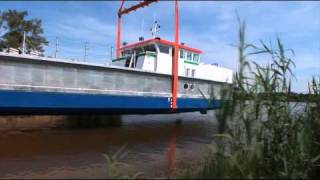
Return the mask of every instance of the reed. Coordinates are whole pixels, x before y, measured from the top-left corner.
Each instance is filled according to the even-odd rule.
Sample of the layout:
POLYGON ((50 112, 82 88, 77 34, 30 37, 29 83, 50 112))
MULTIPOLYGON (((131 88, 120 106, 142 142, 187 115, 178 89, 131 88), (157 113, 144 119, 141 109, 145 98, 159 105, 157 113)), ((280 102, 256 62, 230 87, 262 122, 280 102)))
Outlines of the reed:
MULTIPOLYGON (((216 116, 219 126, 219 131, 214 137, 214 143, 210 146, 212 151, 208 156, 207 160, 198 171, 188 172, 189 176, 195 178, 310 178, 319 177, 320 143, 320 135, 319 131, 320 123, 319 104, 306 99, 304 103, 299 103, 289 102, 288 98, 291 92, 291 83, 295 78, 293 71, 295 65, 292 59, 295 55, 293 50, 285 48, 279 37, 276 37, 275 43, 267 44, 261 40, 259 45, 247 43, 245 37, 245 22, 238 17, 239 27, 238 35, 239 69, 234 78, 234 89, 230 96, 226 93, 227 89, 223 88, 221 93, 223 102, 222 109, 218 112, 216 116), (254 61, 255 56, 262 54, 271 59, 271 63, 262 65, 254 61)), ((309 94, 319 95, 319 87, 320 79, 313 78, 309 85, 309 94)))
POLYGON ((135 179, 142 178, 143 174, 144 173, 138 172, 137 172, 133 174, 129 174, 127 171, 127 170, 129 167, 129 165, 123 162, 121 162, 127 155, 130 152, 127 150, 125 145, 121 147, 116 151, 116 152, 111 155, 107 153, 103 154, 103 156, 105 159, 107 163, 106 176, 106 178, 111 179, 135 179))

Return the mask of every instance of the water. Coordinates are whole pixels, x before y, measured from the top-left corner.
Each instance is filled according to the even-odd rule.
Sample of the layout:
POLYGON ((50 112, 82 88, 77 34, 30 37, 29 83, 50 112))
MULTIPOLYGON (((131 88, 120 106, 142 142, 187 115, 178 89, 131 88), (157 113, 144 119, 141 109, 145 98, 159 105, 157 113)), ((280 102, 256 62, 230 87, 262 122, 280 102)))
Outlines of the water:
POLYGON ((104 178, 108 176, 107 168, 108 164, 102 154, 105 153, 112 155, 125 144, 126 146, 127 155, 122 161, 130 166, 121 168, 121 173, 128 174, 133 174, 137 172, 142 172, 145 177, 167 177, 168 173, 168 154, 170 145, 175 148, 175 168, 180 169, 196 165, 204 158, 208 149, 207 145, 211 142, 212 136, 216 130, 215 122, 211 111, 206 116, 199 113, 187 113, 172 115, 139 115, 123 116, 123 123, 122 127, 95 128, 49 129, 38 129, 26 131, 5 131, 0 134, 0 178, 104 178), (175 119, 181 119, 182 123, 176 124, 175 119))

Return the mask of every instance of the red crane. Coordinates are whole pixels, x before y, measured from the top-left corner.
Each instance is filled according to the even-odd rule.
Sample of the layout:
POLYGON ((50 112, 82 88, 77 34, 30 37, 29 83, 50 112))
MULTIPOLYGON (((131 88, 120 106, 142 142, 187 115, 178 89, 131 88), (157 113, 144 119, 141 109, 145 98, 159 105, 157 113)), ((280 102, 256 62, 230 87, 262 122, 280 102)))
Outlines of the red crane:
POLYGON ((118 11, 118 22, 117 39, 117 51, 116 49, 117 55, 116 53, 117 58, 120 58, 121 52, 120 47, 121 49, 121 19, 122 15, 127 14, 128 14, 133 11, 135 11, 140 8, 142 8, 151 4, 152 3, 159 1, 157 0, 144 0, 144 1, 137 4, 128 8, 123 8, 124 4, 125 1, 123 0, 121 1, 121 5, 118 11))
MULTIPOLYGON (((178 83, 178 62, 179 42, 179 15, 178 4, 178 0, 175 0, 175 39, 174 50, 173 69, 172 96, 172 109, 174 112, 177 108, 177 103, 178 83)), ((159 1, 160 0, 145 0, 139 3, 128 8, 124 8, 124 0, 121 0, 121 5, 118 11, 118 24, 117 35, 116 50, 116 54, 117 58, 120 58, 121 54, 121 19, 122 15, 127 14, 140 8, 142 8, 151 4, 152 3, 159 1)))

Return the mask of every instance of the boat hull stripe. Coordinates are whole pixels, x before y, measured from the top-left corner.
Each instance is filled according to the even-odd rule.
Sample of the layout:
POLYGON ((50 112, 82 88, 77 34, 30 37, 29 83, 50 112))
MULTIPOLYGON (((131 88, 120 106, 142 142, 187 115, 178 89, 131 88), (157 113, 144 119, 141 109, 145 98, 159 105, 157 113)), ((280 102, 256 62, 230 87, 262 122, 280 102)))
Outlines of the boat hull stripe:
MULTIPOLYGON (((66 114, 97 113, 104 113, 108 114, 113 113, 137 113, 141 114, 156 113, 170 113, 171 98, 165 97, 135 96, 116 95, 75 93, 47 92, 33 92, 10 90, 0 90, 0 114, 66 114)), ((220 101, 217 100, 209 104, 207 100, 202 98, 178 98, 178 112, 182 112, 201 111, 209 109, 220 108, 220 101)))

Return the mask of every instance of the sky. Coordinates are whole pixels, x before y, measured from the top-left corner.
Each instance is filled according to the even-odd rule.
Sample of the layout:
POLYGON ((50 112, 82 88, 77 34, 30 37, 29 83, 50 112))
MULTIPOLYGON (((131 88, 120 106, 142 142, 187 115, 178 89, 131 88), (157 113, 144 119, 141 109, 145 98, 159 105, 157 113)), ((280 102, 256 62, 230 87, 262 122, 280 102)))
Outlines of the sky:
MULTIPOLYGON (((307 84, 313 75, 320 75, 320 2, 314 1, 267 1, 263 2, 253 1, 242 2, 238 1, 179 1, 180 17, 180 41, 191 47, 203 50, 202 61, 206 63, 216 63, 220 66, 237 70, 237 50, 234 46, 238 41, 238 25, 236 11, 246 21, 247 29, 246 34, 247 42, 259 45, 260 40, 267 42, 275 42, 276 36, 280 37, 287 49, 293 49, 295 54, 292 58, 297 66, 294 70, 296 78, 293 82, 293 91, 300 92, 307 92, 307 84)), ((58 42, 58 57, 94 62, 105 62, 111 59, 111 47, 115 47, 117 22, 117 11, 120 5, 120 1, 72 1, 58 2, 48 1, 41 2, 37 1, 31 2, 15 1, 17 2, 0 2, 0 11, 10 9, 25 10, 29 13, 28 18, 37 18, 42 20, 44 31, 44 35, 48 40, 50 45, 46 47, 46 55, 53 56, 55 51, 56 42, 58 42)), ((123 35, 122 40, 129 43, 136 42, 141 35, 146 39, 151 38, 150 28, 156 19, 161 27, 158 36, 168 40, 174 40, 174 1, 161 1, 123 17, 123 35)), ((266 58, 258 57, 251 57, 260 64, 266 63, 266 58)), ((137 2, 129 1, 124 4, 126 8, 137 2)))

